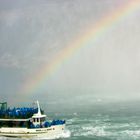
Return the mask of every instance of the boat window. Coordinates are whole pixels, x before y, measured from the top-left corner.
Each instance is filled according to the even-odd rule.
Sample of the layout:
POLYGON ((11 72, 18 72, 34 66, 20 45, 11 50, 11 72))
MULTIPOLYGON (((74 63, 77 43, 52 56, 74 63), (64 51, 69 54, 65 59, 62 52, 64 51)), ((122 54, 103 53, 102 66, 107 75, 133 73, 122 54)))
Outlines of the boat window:
POLYGON ((27 121, 0 121, 0 127, 27 127, 28 125, 27 121))
POLYGON ((39 121, 44 122, 45 121, 45 117, 39 119, 41 120, 39 121))

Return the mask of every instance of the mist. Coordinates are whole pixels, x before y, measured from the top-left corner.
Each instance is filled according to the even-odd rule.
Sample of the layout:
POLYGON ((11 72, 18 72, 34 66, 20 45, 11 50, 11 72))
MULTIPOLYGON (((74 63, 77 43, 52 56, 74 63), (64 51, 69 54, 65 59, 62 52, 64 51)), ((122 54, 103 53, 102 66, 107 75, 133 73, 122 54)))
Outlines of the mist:
POLYGON ((35 77, 34 72, 39 70, 40 66, 45 65, 47 66, 57 54, 61 52, 82 34, 92 25, 92 27, 101 19, 109 13, 113 12, 114 8, 119 9, 120 5, 127 4, 130 0, 105 0, 107 1, 101 0, 53 0, 54 1, 46 0, 37 1, 35 0, 28 1, 16 0, 1 1, 0 2, 0 79, 0 97, 1 101, 7 101, 11 104, 17 104, 27 102, 31 102, 37 99, 43 102, 43 103, 47 101, 47 105, 66 104, 82 104, 105 103, 123 101, 132 101, 140 99, 140 53, 140 38, 139 40, 140 32, 140 9, 124 17, 118 22, 111 26, 92 44, 86 47, 80 49, 71 56, 66 61, 62 62, 60 67, 44 82, 42 87, 37 91, 35 91, 27 96, 21 95, 21 90, 27 80, 35 77))

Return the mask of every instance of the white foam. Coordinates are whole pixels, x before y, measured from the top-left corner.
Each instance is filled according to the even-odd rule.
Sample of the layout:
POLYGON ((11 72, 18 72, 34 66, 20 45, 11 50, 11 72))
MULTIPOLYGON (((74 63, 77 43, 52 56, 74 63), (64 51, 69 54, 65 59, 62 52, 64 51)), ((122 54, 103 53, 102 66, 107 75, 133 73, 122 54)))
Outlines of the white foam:
POLYGON ((139 137, 140 139, 140 130, 126 130, 122 132, 122 133, 132 137, 136 137, 134 138, 138 137, 137 138, 139 137))
POLYGON ((78 132, 75 132, 74 136, 106 136, 110 135, 110 133, 106 131, 105 130, 106 126, 98 127, 100 126, 94 126, 96 127, 90 126, 84 126, 80 128, 82 129, 78 132))
POLYGON ((62 138, 69 138, 71 136, 71 132, 69 130, 65 130, 64 133, 63 133, 59 136, 62 138))
POLYGON ((74 123, 79 121, 80 120, 76 117, 71 118, 73 119, 69 119, 65 122, 69 125, 74 124, 74 123))
POLYGON ((74 116, 78 116, 78 113, 76 112, 73 113, 74 116))

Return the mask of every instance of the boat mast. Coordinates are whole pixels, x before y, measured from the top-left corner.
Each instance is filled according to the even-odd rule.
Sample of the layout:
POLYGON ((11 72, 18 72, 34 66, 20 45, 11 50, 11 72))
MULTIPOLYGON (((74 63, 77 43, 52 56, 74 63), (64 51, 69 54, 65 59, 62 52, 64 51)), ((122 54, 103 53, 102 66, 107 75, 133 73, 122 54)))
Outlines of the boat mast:
POLYGON ((38 100, 37 100, 38 112, 38 113, 36 114, 41 115, 40 105, 39 104, 38 100))

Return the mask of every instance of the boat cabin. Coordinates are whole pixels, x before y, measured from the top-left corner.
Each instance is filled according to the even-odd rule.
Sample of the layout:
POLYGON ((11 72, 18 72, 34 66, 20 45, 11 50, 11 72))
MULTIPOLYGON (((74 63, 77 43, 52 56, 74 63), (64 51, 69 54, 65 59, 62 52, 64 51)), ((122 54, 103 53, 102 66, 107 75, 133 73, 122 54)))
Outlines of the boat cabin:
POLYGON ((25 128, 23 127, 30 128, 38 128, 43 127, 43 123, 44 124, 46 119, 46 115, 42 114, 41 111, 38 100, 37 103, 37 107, 38 105, 37 109, 31 108, 21 108, 7 109, 7 105, 6 108, 6 110, 4 107, 0 107, 3 109, 0 109, 0 127, 21 127, 25 128))
POLYGON ((37 100, 38 112, 33 115, 32 117, 32 121, 31 121, 35 127, 40 127, 44 125, 42 124, 44 124, 46 119, 46 115, 42 114, 41 113, 40 107, 38 102, 37 100))

